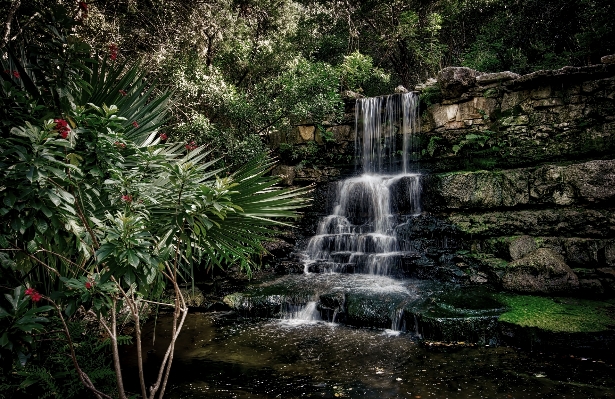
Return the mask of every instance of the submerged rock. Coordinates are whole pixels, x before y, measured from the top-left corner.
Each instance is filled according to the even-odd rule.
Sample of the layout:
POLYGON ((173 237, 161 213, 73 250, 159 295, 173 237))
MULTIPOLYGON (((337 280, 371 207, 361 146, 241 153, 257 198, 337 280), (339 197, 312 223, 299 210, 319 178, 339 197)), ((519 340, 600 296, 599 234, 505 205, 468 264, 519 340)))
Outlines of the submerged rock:
POLYGON ((552 250, 547 248, 540 248, 522 258, 509 263, 500 282, 505 289, 518 292, 533 293, 541 293, 545 294, 567 292, 577 289, 579 285, 578 277, 564 261, 563 257, 552 250))

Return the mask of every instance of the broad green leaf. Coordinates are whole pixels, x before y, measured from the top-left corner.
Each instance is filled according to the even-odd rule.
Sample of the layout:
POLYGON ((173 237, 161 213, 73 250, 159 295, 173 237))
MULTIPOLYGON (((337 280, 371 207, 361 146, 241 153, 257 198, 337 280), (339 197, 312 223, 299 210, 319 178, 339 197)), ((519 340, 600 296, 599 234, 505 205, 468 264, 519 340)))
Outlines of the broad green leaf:
POLYGON ((127 259, 131 266, 135 267, 136 268, 139 264, 139 259, 134 250, 130 249, 126 251, 127 259))
POLYGON ((7 194, 5 195, 3 200, 4 204, 8 206, 9 207, 13 207, 14 203, 15 203, 16 199, 15 195, 11 192, 10 191, 5 193, 7 194))

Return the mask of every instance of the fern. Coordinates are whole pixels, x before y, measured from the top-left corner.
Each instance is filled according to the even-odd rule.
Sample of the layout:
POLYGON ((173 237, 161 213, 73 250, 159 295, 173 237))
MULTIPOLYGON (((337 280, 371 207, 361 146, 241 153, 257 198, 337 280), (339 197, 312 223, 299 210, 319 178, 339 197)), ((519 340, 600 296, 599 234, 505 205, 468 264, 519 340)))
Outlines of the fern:
POLYGON ((19 389, 25 389, 35 384, 42 388, 42 394, 39 398, 51 397, 57 394, 58 388, 53 377, 47 369, 43 367, 31 365, 30 364, 24 369, 16 372, 15 374, 26 377, 19 386, 19 389))
MULTIPOLYGON (((80 382, 73 366, 69 348, 63 334, 59 331, 46 336, 46 340, 39 343, 36 358, 31 358, 26 367, 15 365, 13 371, 9 373, 0 373, 0 399, 21 397, 36 398, 58 398, 67 399, 89 397, 89 393, 80 382)), ((98 388, 114 397, 116 392, 115 373, 110 363, 109 345, 103 343, 97 334, 93 334, 91 330, 87 330, 85 322, 71 322, 68 326, 75 343, 74 347, 81 368, 95 383, 98 388)), ((58 319, 52 317, 50 330, 59 330, 58 319)), ((121 343, 129 342, 130 337, 121 336, 121 343)))

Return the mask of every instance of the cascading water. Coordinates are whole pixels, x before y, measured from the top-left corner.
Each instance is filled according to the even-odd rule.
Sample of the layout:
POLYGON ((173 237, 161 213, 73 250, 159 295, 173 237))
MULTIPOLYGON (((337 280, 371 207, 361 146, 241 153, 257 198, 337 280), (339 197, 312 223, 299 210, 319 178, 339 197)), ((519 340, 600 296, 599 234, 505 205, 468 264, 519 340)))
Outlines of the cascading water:
POLYGON ((411 172, 410 163, 413 153, 413 135, 418 129, 418 98, 415 92, 357 100, 355 118, 357 165, 364 174, 338 182, 334 209, 331 214, 320 221, 316 234, 309 241, 305 254, 304 267, 306 272, 353 272, 382 275, 396 274, 406 258, 412 258, 415 254, 410 243, 398 239, 396 228, 408 218, 420 214, 420 174, 411 172))
POLYGON ((297 325, 307 323, 313 323, 322 320, 320 316, 320 312, 317 308, 317 301, 310 301, 303 305, 294 305, 286 304, 283 308, 282 312, 284 320, 291 324, 297 325))

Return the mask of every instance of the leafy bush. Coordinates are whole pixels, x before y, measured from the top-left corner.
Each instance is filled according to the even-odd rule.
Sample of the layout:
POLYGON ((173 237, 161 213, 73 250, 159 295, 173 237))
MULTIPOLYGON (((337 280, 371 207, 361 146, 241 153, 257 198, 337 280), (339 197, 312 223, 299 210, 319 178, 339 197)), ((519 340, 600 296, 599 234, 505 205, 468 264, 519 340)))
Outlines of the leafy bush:
POLYGON ((358 50, 348 55, 344 56, 343 62, 338 67, 343 90, 344 89, 365 94, 367 96, 380 95, 386 93, 391 90, 390 83, 390 76, 381 69, 374 66, 372 57, 362 54, 358 50))

